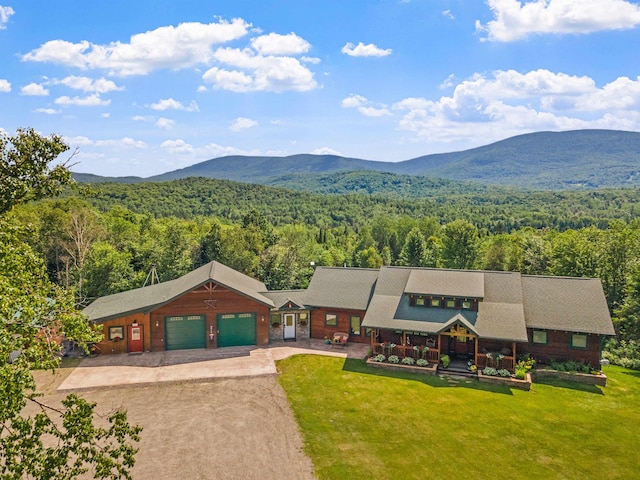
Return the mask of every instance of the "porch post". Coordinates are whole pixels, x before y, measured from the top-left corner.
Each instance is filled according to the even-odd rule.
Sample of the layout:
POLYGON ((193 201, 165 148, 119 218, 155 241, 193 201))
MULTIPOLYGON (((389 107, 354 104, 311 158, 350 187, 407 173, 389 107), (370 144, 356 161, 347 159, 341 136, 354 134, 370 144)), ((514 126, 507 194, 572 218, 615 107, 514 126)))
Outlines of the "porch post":
POLYGON ((476 336, 475 346, 474 359, 474 364, 477 365, 477 362, 479 337, 476 336))

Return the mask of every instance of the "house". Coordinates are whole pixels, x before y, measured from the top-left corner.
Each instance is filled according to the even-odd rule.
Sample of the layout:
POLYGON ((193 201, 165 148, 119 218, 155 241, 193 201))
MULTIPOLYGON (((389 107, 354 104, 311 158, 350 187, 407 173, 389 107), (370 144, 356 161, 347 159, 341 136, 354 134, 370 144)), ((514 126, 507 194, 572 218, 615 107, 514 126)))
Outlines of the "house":
POLYGON ((307 303, 312 309, 311 338, 324 338, 334 332, 349 329, 351 342, 371 342, 372 352, 405 356, 419 356, 437 362, 442 354, 472 362, 480 368, 491 366, 513 370, 518 354, 529 354, 540 361, 547 362, 553 359, 581 361, 595 366, 599 364, 603 338, 615 334, 600 279, 521 275, 517 272, 495 272, 403 267, 383 267, 379 270, 350 269, 318 267, 307 291, 307 303), (332 298, 336 299, 334 308, 329 305, 332 298), (349 289, 348 278, 353 278, 353 284, 349 289))
POLYGON ((267 291, 264 284, 217 262, 211 262, 178 279, 100 298, 84 310, 90 321, 103 324, 105 338, 99 346, 103 353, 116 353, 196 348, 214 348, 236 345, 265 345, 274 340, 326 339, 339 332, 349 333, 349 342, 370 344, 373 352, 421 357, 437 362, 442 355, 473 362, 480 368, 491 366, 514 370, 517 355, 528 353, 540 361, 575 360, 598 366, 603 339, 615 333, 599 279, 523 275, 517 272, 476 271, 404 267, 383 267, 379 269, 317 267, 307 290, 267 291))

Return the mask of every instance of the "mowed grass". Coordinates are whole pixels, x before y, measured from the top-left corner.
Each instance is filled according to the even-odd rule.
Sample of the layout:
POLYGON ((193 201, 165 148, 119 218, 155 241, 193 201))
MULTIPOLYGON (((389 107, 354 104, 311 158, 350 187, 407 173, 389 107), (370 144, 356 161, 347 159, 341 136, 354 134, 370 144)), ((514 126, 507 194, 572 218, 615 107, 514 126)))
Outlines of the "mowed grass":
POLYGON ((313 461, 318 479, 495 479, 631 479, 640 476, 640 372, 607 366, 605 372, 609 378, 607 387, 586 386, 569 382, 534 384, 530 392, 482 384, 474 380, 452 380, 438 377, 386 372, 366 367, 364 361, 329 357, 298 355, 278 362, 279 379, 287 395, 305 440, 305 451, 313 461))

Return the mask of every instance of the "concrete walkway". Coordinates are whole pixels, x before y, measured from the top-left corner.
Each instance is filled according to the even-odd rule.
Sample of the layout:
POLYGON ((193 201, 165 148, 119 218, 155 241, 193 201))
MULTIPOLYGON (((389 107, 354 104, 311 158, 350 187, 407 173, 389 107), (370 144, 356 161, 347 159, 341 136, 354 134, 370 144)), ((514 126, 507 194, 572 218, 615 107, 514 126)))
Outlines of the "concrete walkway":
POLYGON ((58 391, 74 391, 119 386, 153 384, 163 382, 201 381, 209 379, 269 375, 276 375, 275 361, 299 354, 313 354, 340 357, 364 358, 369 346, 364 344, 350 344, 346 346, 325 345, 322 341, 307 340, 288 343, 274 342, 267 347, 229 347, 209 350, 205 349, 162 352, 150 352, 134 355, 102 355, 92 358, 85 358, 59 386, 58 391))

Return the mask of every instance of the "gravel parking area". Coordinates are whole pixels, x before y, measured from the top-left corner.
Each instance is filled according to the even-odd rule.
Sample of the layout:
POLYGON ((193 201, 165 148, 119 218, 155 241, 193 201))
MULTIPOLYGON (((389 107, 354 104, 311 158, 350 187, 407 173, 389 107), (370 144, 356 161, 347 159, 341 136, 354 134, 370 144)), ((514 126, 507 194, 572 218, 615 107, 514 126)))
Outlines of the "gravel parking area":
MULTIPOLYGON (((82 391, 81 396, 98 404, 98 411, 104 415, 117 408, 125 408, 131 421, 144 427, 133 478, 137 480, 190 479, 266 479, 311 480, 315 478, 311 461, 304 453, 302 439, 284 392, 275 375, 255 377, 215 379, 201 382, 166 383, 142 386, 126 386, 82 391)), ((55 375, 45 372, 36 372, 39 385, 45 393, 43 400, 51 405, 57 405, 66 394, 57 392, 58 386, 73 369, 62 369, 55 375)))

